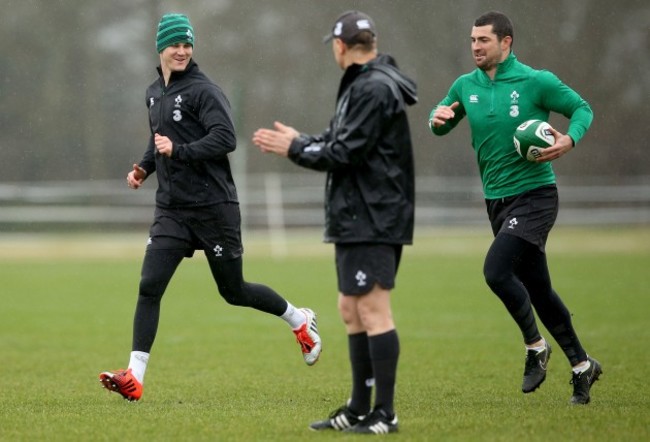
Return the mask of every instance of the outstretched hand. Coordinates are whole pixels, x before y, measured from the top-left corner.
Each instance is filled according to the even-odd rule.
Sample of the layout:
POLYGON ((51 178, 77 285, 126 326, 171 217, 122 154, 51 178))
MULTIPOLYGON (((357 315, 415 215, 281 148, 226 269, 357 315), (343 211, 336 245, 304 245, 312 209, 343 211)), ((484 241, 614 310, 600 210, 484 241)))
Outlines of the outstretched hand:
POLYGON ((262 152, 269 153, 274 153, 278 155, 286 157, 288 154, 289 148, 293 140, 300 136, 299 132, 292 127, 288 126, 276 121, 274 124, 274 129, 259 128, 253 135, 252 141, 262 152))

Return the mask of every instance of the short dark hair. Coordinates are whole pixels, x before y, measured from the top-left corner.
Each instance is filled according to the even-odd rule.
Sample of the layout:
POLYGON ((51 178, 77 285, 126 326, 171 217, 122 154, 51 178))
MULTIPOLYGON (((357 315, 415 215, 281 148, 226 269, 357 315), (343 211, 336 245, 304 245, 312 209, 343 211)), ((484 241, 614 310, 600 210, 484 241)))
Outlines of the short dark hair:
POLYGON ((482 15, 475 20, 474 25, 475 27, 491 25, 493 26, 493 33, 496 34, 499 41, 503 40, 504 37, 509 36, 514 40, 514 29, 512 21, 503 13, 496 11, 491 11, 482 15))
POLYGON ((344 41, 345 45, 349 48, 357 47, 365 52, 370 52, 374 50, 376 42, 376 38, 373 32, 366 30, 360 32, 350 39, 346 41, 344 41))

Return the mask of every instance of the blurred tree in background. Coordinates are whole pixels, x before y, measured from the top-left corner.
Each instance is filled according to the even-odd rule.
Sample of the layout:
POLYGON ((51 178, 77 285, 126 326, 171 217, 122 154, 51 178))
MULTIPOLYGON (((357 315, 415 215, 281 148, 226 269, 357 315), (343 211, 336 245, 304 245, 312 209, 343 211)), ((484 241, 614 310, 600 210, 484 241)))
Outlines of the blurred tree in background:
MULTIPOLYGON (((333 61, 330 47, 320 42, 339 13, 354 8, 370 13, 378 25, 380 51, 394 55, 402 68, 418 82, 420 102, 410 110, 419 175, 472 175, 476 172, 466 123, 444 139, 431 136, 427 126, 428 114, 457 76, 473 69, 469 37, 473 20, 488 8, 500 9, 515 21, 515 53, 525 64, 551 70, 589 101, 595 113, 594 126, 575 151, 555 164, 560 173, 575 176, 648 175, 650 160, 646 129, 650 91, 650 4, 645 0, 622 0, 615 5, 609 0, 493 1, 490 6, 479 0, 327 0, 269 0, 207 0, 185 1, 143 0, 1 0, 0 33, 3 45, 0 73, 0 182, 122 178, 141 157, 147 141, 148 129, 144 90, 156 76, 155 32, 160 15, 168 11, 188 14, 196 31, 195 60, 214 81, 221 85, 232 102, 239 139, 236 170, 247 172, 299 170, 287 161, 272 161, 249 146, 251 134, 257 127, 270 125, 277 119, 312 134, 325 128, 332 113, 341 72, 333 61)), ((565 131, 567 122, 557 117, 550 121, 565 131)))

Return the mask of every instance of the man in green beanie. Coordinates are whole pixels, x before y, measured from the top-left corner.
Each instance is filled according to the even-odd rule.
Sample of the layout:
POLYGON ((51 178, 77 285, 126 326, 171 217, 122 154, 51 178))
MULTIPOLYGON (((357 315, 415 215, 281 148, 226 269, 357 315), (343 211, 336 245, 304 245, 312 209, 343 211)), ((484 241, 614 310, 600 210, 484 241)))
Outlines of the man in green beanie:
POLYGON ((195 250, 203 250, 221 296, 232 305, 249 307, 278 316, 288 323, 301 347, 305 362, 309 365, 316 363, 321 352, 321 341, 316 326, 316 314, 308 308, 297 308, 269 287, 244 281, 242 267, 241 219, 236 189, 227 156, 237 147, 229 102, 220 88, 203 74, 192 58, 195 39, 194 31, 188 18, 181 14, 165 14, 160 21, 156 38, 156 47, 160 57, 159 78, 150 85, 146 93, 151 135, 142 160, 127 175, 127 186, 137 190, 149 176, 156 172, 158 184, 155 213, 146 247, 134 320, 132 348, 128 368, 99 374, 102 386, 130 401, 138 401, 142 395, 144 375, 158 327, 161 299, 170 280, 183 258, 193 256, 195 250))

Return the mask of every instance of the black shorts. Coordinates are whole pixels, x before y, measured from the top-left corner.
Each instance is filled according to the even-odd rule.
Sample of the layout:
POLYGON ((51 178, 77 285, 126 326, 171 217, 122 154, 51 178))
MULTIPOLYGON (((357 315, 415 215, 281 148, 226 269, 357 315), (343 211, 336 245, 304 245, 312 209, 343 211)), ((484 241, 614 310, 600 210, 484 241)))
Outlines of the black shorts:
POLYGON ((370 292, 376 284, 387 290, 393 289, 402 251, 402 245, 359 243, 352 244, 335 244, 336 267, 338 280, 338 290, 345 295, 361 295, 370 292))
POLYGON ((549 233, 553 226, 557 217, 559 205, 558 194, 556 185, 546 185, 511 197, 496 199, 486 200, 488 214, 494 236, 501 233, 517 236, 535 245, 544 253, 545 246, 549 233))
POLYGON ((243 249, 241 241, 241 217, 238 203, 224 203, 204 208, 190 209, 169 209, 155 208, 154 220, 149 232, 150 236, 147 246, 147 250, 158 250, 181 249, 186 251, 186 257, 192 257, 195 250, 204 250, 207 257, 211 259, 226 260, 237 258, 243 254, 243 249))

